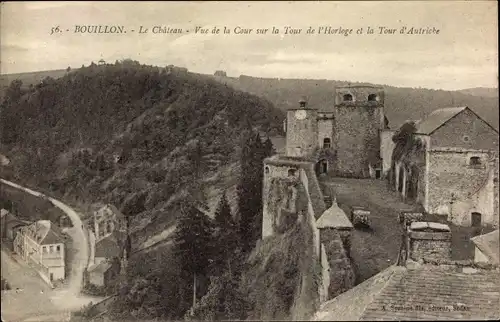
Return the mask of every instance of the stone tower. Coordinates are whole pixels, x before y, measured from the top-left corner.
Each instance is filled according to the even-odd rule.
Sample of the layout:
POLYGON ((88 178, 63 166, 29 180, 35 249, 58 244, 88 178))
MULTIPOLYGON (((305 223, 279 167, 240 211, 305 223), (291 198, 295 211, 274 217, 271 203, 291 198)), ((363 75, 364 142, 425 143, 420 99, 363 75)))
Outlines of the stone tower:
POLYGON ((307 103, 305 99, 299 100, 299 105, 297 108, 288 110, 286 124, 286 155, 292 157, 308 157, 312 155, 317 147, 318 139, 318 128, 317 117, 318 113, 317 109, 312 109, 307 107, 307 103))
POLYGON ((367 178, 377 169, 381 168, 380 147, 380 138, 381 132, 384 128, 384 92, 382 88, 371 86, 348 86, 336 88, 335 97, 333 128, 334 128, 333 138, 335 149, 336 158, 335 163, 335 169, 336 175, 346 177, 367 178))

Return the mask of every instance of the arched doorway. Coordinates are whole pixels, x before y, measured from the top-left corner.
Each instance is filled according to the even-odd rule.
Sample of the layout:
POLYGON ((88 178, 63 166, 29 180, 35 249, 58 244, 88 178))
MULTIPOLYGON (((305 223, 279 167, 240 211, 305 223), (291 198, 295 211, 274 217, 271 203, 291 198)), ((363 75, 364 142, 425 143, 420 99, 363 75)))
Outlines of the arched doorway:
POLYGON ((404 168, 402 167, 400 167, 399 170, 399 174, 398 187, 398 191, 401 192, 403 191, 404 172, 404 168))
POLYGON ((407 197, 411 200, 416 200, 418 192, 418 171, 419 171, 417 167, 412 167, 410 174, 409 179, 407 183, 408 191, 407 197))
POLYGON ((317 173, 321 175, 322 174, 326 174, 328 171, 328 161, 324 159, 320 159, 322 160, 319 160, 316 166, 317 172, 317 173))

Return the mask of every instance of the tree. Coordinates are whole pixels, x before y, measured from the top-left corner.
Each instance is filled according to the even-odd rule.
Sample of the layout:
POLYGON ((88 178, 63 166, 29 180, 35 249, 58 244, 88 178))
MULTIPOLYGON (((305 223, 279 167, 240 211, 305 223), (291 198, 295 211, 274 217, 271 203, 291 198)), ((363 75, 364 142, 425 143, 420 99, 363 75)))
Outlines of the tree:
POLYGON ((246 253, 254 247, 256 242, 261 236, 262 214, 262 188, 263 172, 262 170, 263 160, 273 152, 272 143, 266 147, 262 142, 259 134, 253 134, 248 137, 241 154, 241 163, 242 173, 238 187, 239 225, 239 233, 241 241, 242 251, 246 253))
MULTIPOLYGON (((227 271, 220 276, 214 277, 211 278, 210 291, 203 297, 194 309, 193 315, 192 319, 199 320, 242 320, 246 319, 245 313, 246 301, 239 288, 239 280, 230 275, 227 271)), ((188 315, 187 320, 192 320, 188 315)))
POLYGON ((266 155, 269 156, 276 154, 276 152, 273 145, 271 139, 270 141, 270 137, 268 137, 264 143, 264 150, 266 155))
POLYGON ((410 121, 407 121, 399 128, 393 136, 392 139, 395 144, 394 150, 392 156, 392 162, 393 164, 402 157, 408 148, 410 147, 413 140, 413 134, 416 130, 416 126, 414 122, 410 121))
POLYGON ((211 242, 212 230, 212 224, 209 218, 204 213, 200 211, 198 205, 189 198, 186 202, 190 205, 185 204, 181 205, 181 216, 178 222, 174 239, 176 253, 181 259, 183 271, 193 277, 193 308, 196 303, 197 295, 197 277, 201 275, 205 275, 211 259, 212 247, 211 242))
POLYGON ((24 93, 22 89, 22 85, 23 85, 22 81, 17 79, 12 81, 7 89, 6 88, 5 95, 5 99, 8 103, 12 103, 13 104, 18 102, 21 97, 24 93))
POLYGON ((231 276, 233 272, 232 265, 238 245, 237 231, 235 222, 233 218, 229 204, 227 200, 226 193, 224 193, 220 201, 215 214, 214 223, 214 233, 213 237, 214 253, 214 261, 212 264, 214 274, 218 275, 222 272, 227 269, 231 276))

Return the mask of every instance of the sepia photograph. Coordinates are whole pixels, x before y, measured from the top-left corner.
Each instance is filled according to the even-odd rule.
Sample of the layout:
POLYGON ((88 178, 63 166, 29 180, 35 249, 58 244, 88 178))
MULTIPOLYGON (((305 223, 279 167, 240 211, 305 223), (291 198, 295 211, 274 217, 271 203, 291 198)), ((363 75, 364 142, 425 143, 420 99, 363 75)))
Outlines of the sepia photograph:
POLYGON ((1 322, 240 321, 307 321, 500 320, 498 12, 497 1, 437 1, 3 1, 0 5, 0 140, 1 322))

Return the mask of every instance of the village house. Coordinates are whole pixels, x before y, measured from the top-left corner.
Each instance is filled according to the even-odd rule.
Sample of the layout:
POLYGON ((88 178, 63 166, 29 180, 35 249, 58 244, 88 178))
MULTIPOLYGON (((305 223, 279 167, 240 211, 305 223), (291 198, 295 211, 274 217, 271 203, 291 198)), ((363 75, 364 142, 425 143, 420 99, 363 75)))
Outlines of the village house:
POLYGON ((0 209, 1 223, 1 237, 3 241, 13 242, 15 238, 18 231, 23 227, 30 223, 19 219, 12 213, 5 209, 0 209))
POLYGON ((324 303, 314 317, 316 321, 334 321, 414 320, 498 320, 500 316, 499 306, 500 298, 498 290, 499 270, 494 267, 486 268, 479 268, 470 263, 451 260, 451 232, 447 225, 430 222, 412 222, 407 228, 404 259, 400 265, 393 265, 376 275, 328 302, 324 303))
POLYGON ((489 233, 471 238, 471 240, 475 246, 475 254, 474 261, 477 263, 485 263, 495 265, 499 265, 500 250, 499 235, 499 231, 498 229, 489 233))
POLYGON ((89 239, 91 246, 91 251, 89 263, 87 268, 86 279, 88 283, 98 286, 107 286, 119 274, 121 269, 125 269, 127 256, 127 245, 128 238, 126 218, 116 207, 110 204, 97 204, 92 206, 92 217, 88 223, 89 227, 89 239))
POLYGON ((61 280, 65 278, 65 236, 59 228, 48 220, 40 220, 20 229, 14 241, 14 251, 29 264, 34 267, 47 282, 52 282, 57 280, 61 280))
POLYGON ((413 135, 414 149, 410 149, 395 162, 394 169, 394 187, 408 201, 412 200, 422 204, 427 213, 442 215, 450 222, 463 226, 475 226, 480 227, 486 225, 498 227, 499 210, 498 197, 498 131, 467 107, 437 109, 426 118, 416 123, 416 130, 413 135))

